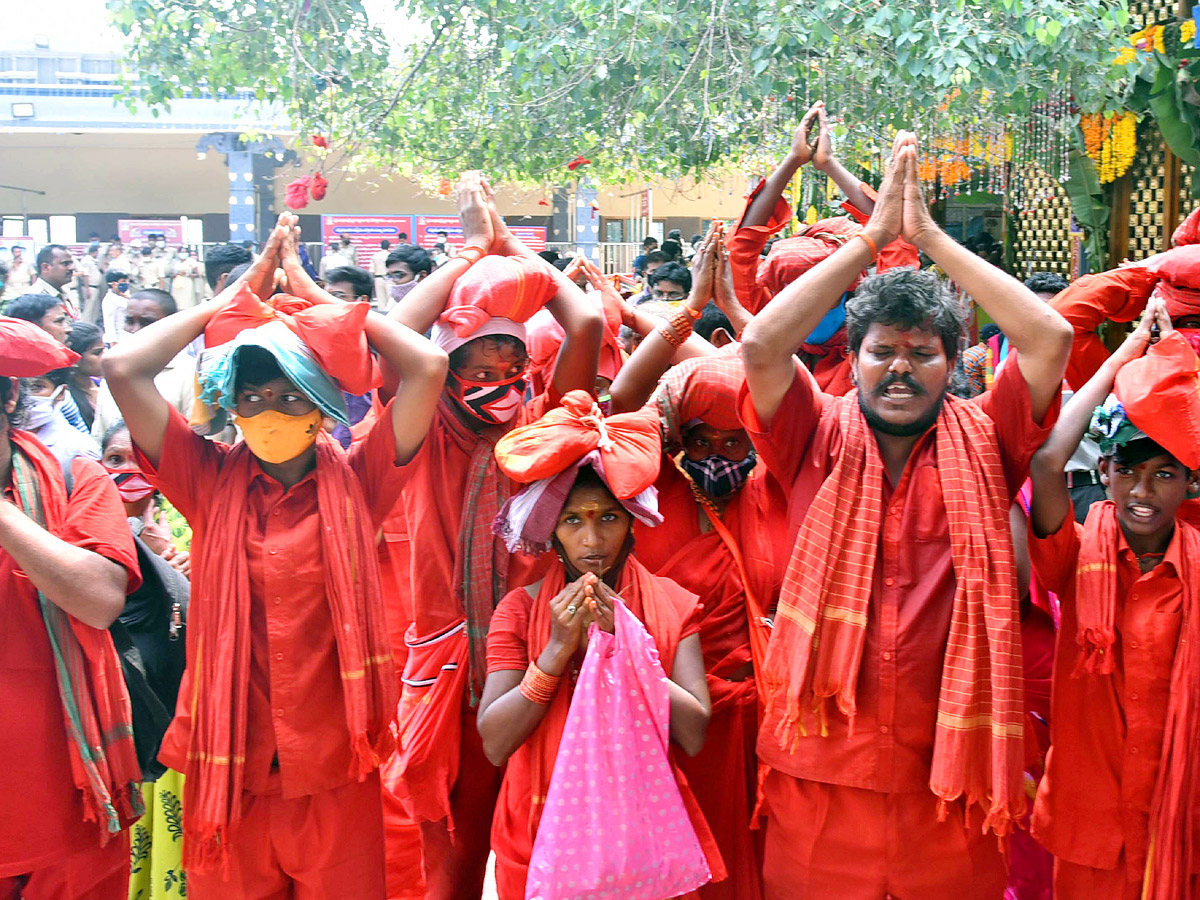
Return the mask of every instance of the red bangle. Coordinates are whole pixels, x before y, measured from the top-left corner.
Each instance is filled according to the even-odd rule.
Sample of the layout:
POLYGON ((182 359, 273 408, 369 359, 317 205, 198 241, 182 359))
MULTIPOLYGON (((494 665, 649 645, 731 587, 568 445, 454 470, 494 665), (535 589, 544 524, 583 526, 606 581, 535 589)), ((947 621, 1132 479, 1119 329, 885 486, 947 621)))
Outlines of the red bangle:
POLYGON ((552 701, 561 680, 561 676, 553 676, 541 671, 534 661, 530 663, 519 686, 520 693, 529 701, 541 705, 547 705, 552 701))
POLYGON ((488 254, 487 250, 476 246, 465 246, 456 253, 455 259, 465 259, 472 266, 488 254), (477 254, 469 257, 468 254, 477 254))
POLYGON ((694 310, 690 307, 684 305, 683 308, 693 320, 697 320, 702 316, 702 312, 698 310, 694 310))
POLYGON ((861 238, 868 246, 868 247, 871 252, 873 261, 877 261, 879 254, 879 250, 876 244, 870 236, 865 231, 858 233, 857 237, 861 238))

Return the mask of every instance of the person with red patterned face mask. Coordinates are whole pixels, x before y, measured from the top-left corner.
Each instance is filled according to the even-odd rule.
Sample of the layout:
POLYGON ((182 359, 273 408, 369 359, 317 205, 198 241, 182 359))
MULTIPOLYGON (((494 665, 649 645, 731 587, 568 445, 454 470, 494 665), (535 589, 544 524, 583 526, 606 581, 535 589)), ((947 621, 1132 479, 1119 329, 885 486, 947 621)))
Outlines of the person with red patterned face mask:
POLYGON ((407 664, 399 713, 399 751, 384 768, 385 828, 389 839, 390 879, 414 883, 413 822, 419 826, 428 900, 467 900, 481 896, 489 850, 489 830, 502 772, 487 762, 476 727, 476 708, 486 670, 486 637, 492 612, 511 587, 528 582, 530 558, 513 557, 491 532, 494 518, 513 490, 511 480, 498 470, 492 451, 497 440, 511 428, 540 417, 572 389, 593 391, 603 327, 602 315, 575 284, 514 238, 497 212, 491 189, 477 172, 464 175, 457 192, 466 245, 400 299, 389 315, 418 332, 430 331, 432 341, 449 355, 450 368, 430 433, 410 466, 410 479, 383 533, 404 533, 408 538, 392 556, 400 591, 389 626, 394 636, 406 630, 407 664), (526 400, 526 321, 545 306, 565 331, 552 383, 537 397, 526 400), (405 566, 404 546, 414 565, 405 566))

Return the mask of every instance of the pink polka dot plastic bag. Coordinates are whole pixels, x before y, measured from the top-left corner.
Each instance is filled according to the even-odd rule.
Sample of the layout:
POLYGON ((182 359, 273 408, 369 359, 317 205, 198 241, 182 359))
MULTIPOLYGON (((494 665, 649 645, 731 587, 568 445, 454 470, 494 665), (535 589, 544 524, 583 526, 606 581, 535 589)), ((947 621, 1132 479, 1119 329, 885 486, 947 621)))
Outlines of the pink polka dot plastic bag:
POLYGON ((585 659, 576 685, 528 869, 525 900, 664 900, 687 893, 712 879, 707 861, 690 821, 668 759, 669 723, 668 682, 652 639, 639 620, 619 601, 615 610, 615 635, 610 635, 593 626, 585 659))

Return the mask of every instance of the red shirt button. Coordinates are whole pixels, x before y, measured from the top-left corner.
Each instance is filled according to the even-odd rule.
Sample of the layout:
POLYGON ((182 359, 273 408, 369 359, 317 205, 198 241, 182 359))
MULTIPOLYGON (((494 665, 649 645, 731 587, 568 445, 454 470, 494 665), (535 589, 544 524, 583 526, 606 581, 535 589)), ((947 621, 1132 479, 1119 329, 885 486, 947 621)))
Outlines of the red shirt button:
POLYGON ((888 726, 882 724, 879 728, 880 734, 888 734, 889 730, 888 726))
POLYGON ((885 579, 885 585, 889 586, 893 586, 895 582, 894 578, 889 577, 885 579))
POLYGON ((885 651, 882 655, 882 660, 888 661, 892 659, 892 652, 885 651))

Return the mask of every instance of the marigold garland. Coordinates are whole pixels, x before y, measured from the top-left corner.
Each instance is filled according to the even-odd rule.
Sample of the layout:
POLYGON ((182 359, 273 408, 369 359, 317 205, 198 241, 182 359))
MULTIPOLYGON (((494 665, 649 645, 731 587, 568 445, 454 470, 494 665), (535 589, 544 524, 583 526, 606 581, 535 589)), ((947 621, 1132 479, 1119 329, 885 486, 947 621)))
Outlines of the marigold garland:
POLYGON ((1096 162, 1101 183, 1110 183, 1127 173, 1137 153, 1137 114, 1132 112, 1086 116, 1081 123, 1088 155, 1096 162))

